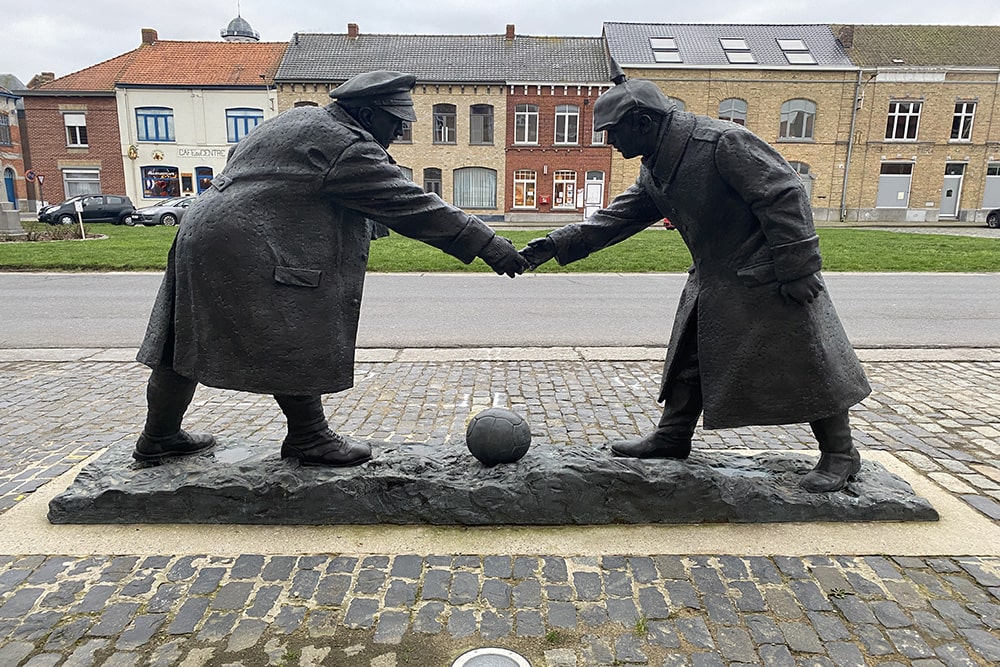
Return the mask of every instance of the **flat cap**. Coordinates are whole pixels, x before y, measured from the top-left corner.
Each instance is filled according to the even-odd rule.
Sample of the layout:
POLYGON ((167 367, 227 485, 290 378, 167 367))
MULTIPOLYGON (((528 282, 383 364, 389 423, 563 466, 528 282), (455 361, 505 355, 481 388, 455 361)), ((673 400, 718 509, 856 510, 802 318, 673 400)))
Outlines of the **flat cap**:
POLYGON ((616 124, 631 110, 641 108, 662 112, 666 112, 674 106, 655 84, 649 81, 638 79, 631 79, 615 86, 600 96, 594 105, 594 131, 601 131, 616 124))
POLYGON ((336 99, 340 104, 351 107, 370 105, 377 106, 400 118, 411 122, 417 120, 410 91, 414 88, 416 79, 414 75, 385 70, 379 70, 356 75, 329 93, 330 97, 336 99))

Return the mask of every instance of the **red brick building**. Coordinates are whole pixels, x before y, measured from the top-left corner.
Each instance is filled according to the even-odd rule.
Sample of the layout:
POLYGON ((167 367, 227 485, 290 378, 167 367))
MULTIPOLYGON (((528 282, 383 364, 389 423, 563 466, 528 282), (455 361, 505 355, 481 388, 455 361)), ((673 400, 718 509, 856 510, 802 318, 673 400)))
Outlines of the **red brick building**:
POLYGON ((539 221, 542 217, 556 223, 560 218, 578 220, 609 202, 608 178, 611 166, 611 148, 605 144, 604 132, 594 133, 592 107, 599 95, 611 85, 535 84, 509 84, 507 98, 506 181, 511 190, 508 196, 507 219, 511 221, 539 221))
POLYGON ((72 195, 103 192, 125 194, 125 186, 115 85, 115 77, 132 56, 131 52, 57 80, 50 74, 37 77, 30 85, 36 86, 22 92, 31 150, 31 165, 33 170, 44 178, 39 198, 55 204, 72 195))

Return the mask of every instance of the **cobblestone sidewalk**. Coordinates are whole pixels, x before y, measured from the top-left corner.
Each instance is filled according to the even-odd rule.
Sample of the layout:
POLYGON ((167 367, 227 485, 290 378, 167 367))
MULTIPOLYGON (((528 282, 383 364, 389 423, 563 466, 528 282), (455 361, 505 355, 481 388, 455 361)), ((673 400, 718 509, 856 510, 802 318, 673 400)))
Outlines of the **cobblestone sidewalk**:
MULTIPOLYGON (((446 666, 467 649, 493 644, 518 651, 536 667, 606 665, 951 666, 1000 664, 1000 550, 975 557, 858 556, 850 554, 789 557, 608 553, 598 557, 561 553, 297 553, 293 543, 283 555, 219 555, 200 543, 186 553, 141 556, 109 553, 84 556, 8 554, 0 557, 0 666, 279 665, 446 666)), ((396 362, 358 364, 356 389, 325 400, 334 428, 359 437, 444 443, 461 437, 467 417, 490 405, 505 405, 526 416, 537 440, 563 445, 633 436, 653 426, 659 361, 591 361, 396 362)), ((994 523, 1000 520, 1000 362, 865 363, 875 393, 851 413, 860 447, 890 451, 994 523)), ((132 438, 141 419, 145 370, 132 363, 102 362, 0 362, 0 523, 9 509, 92 453, 132 438)), ((227 435, 280 443, 283 425, 271 398, 200 388, 186 427, 227 435)), ((699 448, 813 449, 805 427, 790 426, 699 432, 699 448)))

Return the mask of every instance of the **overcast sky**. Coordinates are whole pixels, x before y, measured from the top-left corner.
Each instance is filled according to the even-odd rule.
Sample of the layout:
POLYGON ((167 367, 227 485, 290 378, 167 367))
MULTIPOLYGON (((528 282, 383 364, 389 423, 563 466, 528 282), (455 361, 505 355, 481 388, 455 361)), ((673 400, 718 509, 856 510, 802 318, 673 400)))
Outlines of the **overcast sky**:
MULTIPOLYGON (((541 35, 600 36, 603 22, 724 23, 844 23, 1000 25, 1000 0, 965 0, 961 2, 926 0, 754 0, 740 4, 725 0, 560 0, 358 0, 240 0, 239 13, 261 34, 261 40, 287 42, 294 32, 344 33, 348 23, 357 23, 363 33, 448 34, 502 34, 508 22, 515 24, 518 34, 541 35)), ((219 41, 219 33, 237 13, 237 0, 174 0, 158 3, 111 0, 38 0, 9 2, 5 4, 0 73, 12 73, 26 84, 38 72, 49 71, 60 77, 137 48, 142 27, 155 28, 161 39, 219 41)))

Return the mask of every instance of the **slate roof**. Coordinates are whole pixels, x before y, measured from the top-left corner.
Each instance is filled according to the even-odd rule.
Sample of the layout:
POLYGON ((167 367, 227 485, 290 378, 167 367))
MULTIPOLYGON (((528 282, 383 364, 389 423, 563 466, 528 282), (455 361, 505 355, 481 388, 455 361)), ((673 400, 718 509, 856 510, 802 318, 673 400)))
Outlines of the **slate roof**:
POLYGON ((853 68, 851 61, 836 39, 829 25, 821 24, 768 25, 752 24, 677 24, 604 22, 604 33, 611 56, 623 67, 663 67, 682 68, 696 66, 707 66, 733 68, 761 67, 800 68, 853 68), (816 65, 790 65, 777 43, 776 39, 802 39, 817 61, 816 65), (758 61, 754 64, 731 64, 719 42, 720 38, 743 38, 758 61), (656 63, 650 41, 650 37, 674 37, 683 62, 679 63, 656 63))
POLYGON ((344 34, 316 33, 297 33, 292 39, 275 77, 275 81, 298 82, 303 81, 340 82, 357 74, 378 69, 395 70, 415 74, 418 83, 486 83, 533 82, 583 84, 609 81, 607 60, 602 39, 597 37, 541 37, 517 35, 512 41, 502 35, 433 35, 361 34, 354 38, 344 34))
POLYGON ((30 92, 112 91, 117 87, 131 85, 202 87, 214 86, 231 87, 259 87, 265 84, 259 76, 264 73, 267 83, 273 83, 273 74, 287 46, 284 42, 249 43, 221 42, 174 41, 165 40, 142 45, 134 50, 43 84, 30 92))
POLYGON ((3 88, 9 92, 22 89, 26 86, 14 75, 10 73, 0 73, 0 88, 3 88))
POLYGON ((832 28, 844 43, 848 54, 856 64, 863 67, 880 66, 913 66, 922 67, 947 66, 1000 67, 1000 26, 920 25, 856 25, 834 24, 832 28))

